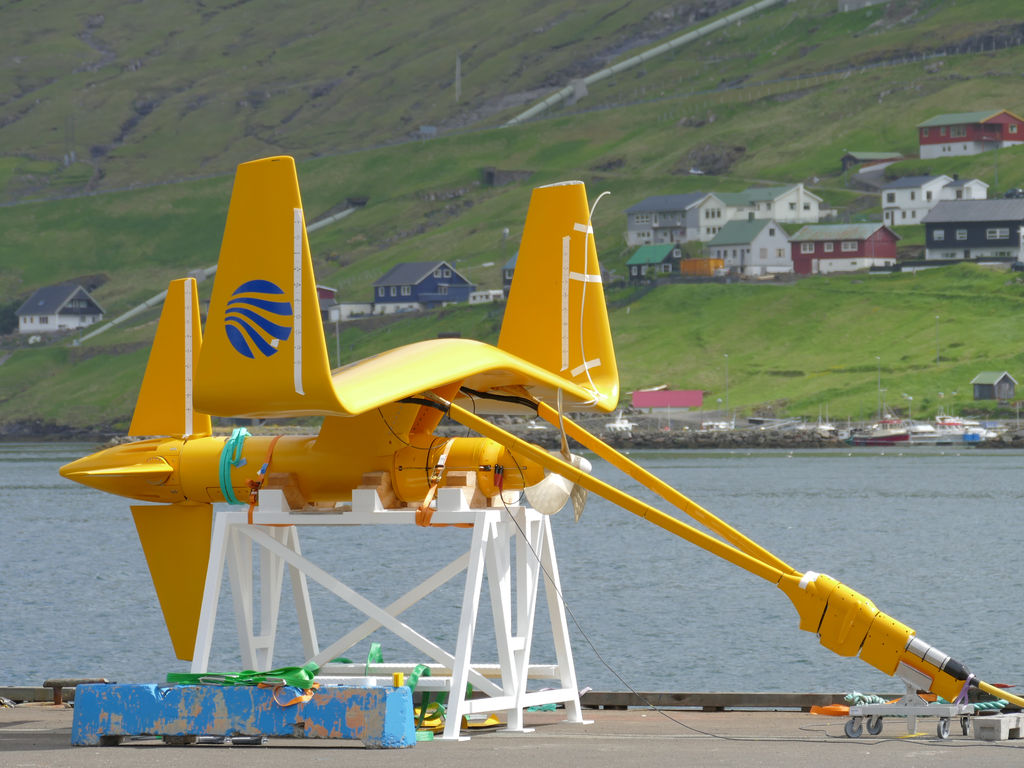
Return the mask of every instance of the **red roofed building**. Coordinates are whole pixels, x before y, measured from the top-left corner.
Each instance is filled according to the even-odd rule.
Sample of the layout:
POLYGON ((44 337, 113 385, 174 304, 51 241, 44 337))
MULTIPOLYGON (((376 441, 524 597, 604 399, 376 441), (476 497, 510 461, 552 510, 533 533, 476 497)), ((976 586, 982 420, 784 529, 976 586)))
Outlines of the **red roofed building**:
POLYGON ((664 389, 662 390, 640 390, 632 393, 632 406, 639 409, 656 408, 678 408, 682 409, 701 408, 703 404, 703 390, 670 390, 664 389))

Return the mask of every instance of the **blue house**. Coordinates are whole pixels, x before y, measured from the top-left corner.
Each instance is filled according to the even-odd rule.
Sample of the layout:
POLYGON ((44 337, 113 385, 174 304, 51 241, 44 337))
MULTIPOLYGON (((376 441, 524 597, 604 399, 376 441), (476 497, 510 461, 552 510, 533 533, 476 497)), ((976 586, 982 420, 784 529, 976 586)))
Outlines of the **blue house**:
POLYGON ((433 262, 409 262, 397 264, 383 276, 374 283, 374 295, 375 313, 382 314, 406 310, 437 307, 448 303, 467 302, 470 294, 477 287, 460 274, 446 261, 433 262))

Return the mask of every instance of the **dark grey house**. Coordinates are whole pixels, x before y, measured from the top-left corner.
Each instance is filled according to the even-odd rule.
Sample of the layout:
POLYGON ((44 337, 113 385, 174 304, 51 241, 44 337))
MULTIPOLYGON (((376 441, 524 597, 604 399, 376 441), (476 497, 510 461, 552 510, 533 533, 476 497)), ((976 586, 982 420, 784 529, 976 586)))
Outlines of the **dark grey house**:
POLYGON ((626 209, 627 221, 626 243, 630 246, 671 243, 680 243, 699 239, 700 231, 700 213, 699 204, 707 195, 701 191, 686 194, 662 195, 649 197, 626 209))
POLYGON ((1021 233, 1024 226, 1024 199, 987 199, 981 200, 940 201, 922 220, 926 228, 926 260, 974 260, 991 257, 1019 257, 1021 252, 1021 233))

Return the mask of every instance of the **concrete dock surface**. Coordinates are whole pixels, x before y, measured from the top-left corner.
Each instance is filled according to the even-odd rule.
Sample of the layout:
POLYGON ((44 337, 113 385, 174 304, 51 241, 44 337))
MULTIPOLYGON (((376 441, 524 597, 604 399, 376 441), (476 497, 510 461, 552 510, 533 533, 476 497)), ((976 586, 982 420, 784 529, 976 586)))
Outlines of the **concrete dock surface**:
POLYGON ((110 747, 71 747, 72 708, 39 702, 0 709, 0 767, 21 768, 64 766, 72 768, 166 767, 207 768, 243 765, 256 768, 293 764, 312 765, 454 767, 524 765, 554 768, 585 765, 589 768, 621 768, 625 765, 774 766, 809 768, 842 764, 892 765, 912 761, 931 767, 971 764, 1019 766, 1024 758, 1024 739, 981 741, 964 735, 956 722, 947 740, 937 738, 935 718, 918 718, 918 735, 908 736, 905 719, 888 718, 879 737, 846 738, 843 728, 847 718, 820 716, 798 711, 594 710, 583 710, 591 724, 566 723, 563 711, 527 713, 529 733, 512 733, 499 730, 473 731, 468 741, 424 741, 411 748, 391 750, 366 749, 358 742, 274 738, 259 746, 206 745, 172 746, 146 737, 110 747))

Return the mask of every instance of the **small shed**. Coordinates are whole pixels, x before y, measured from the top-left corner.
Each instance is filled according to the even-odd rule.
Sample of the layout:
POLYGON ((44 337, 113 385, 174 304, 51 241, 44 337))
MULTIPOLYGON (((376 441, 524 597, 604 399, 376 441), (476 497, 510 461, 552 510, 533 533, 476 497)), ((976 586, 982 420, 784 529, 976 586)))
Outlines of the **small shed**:
POLYGON ((629 279, 638 279, 651 274, 667 274, 673 271, 673 264, 681 254, 675 245, 671 244, 641 245, 628 260, 626 264, 629 270, 629 279))
POLYGON ((985 371, 978 374, 972 381, 974 400, 999 400, 1006 401, 1014 399, 1015 393, 1016 380, 1006 371, 999 372, 985 371))

